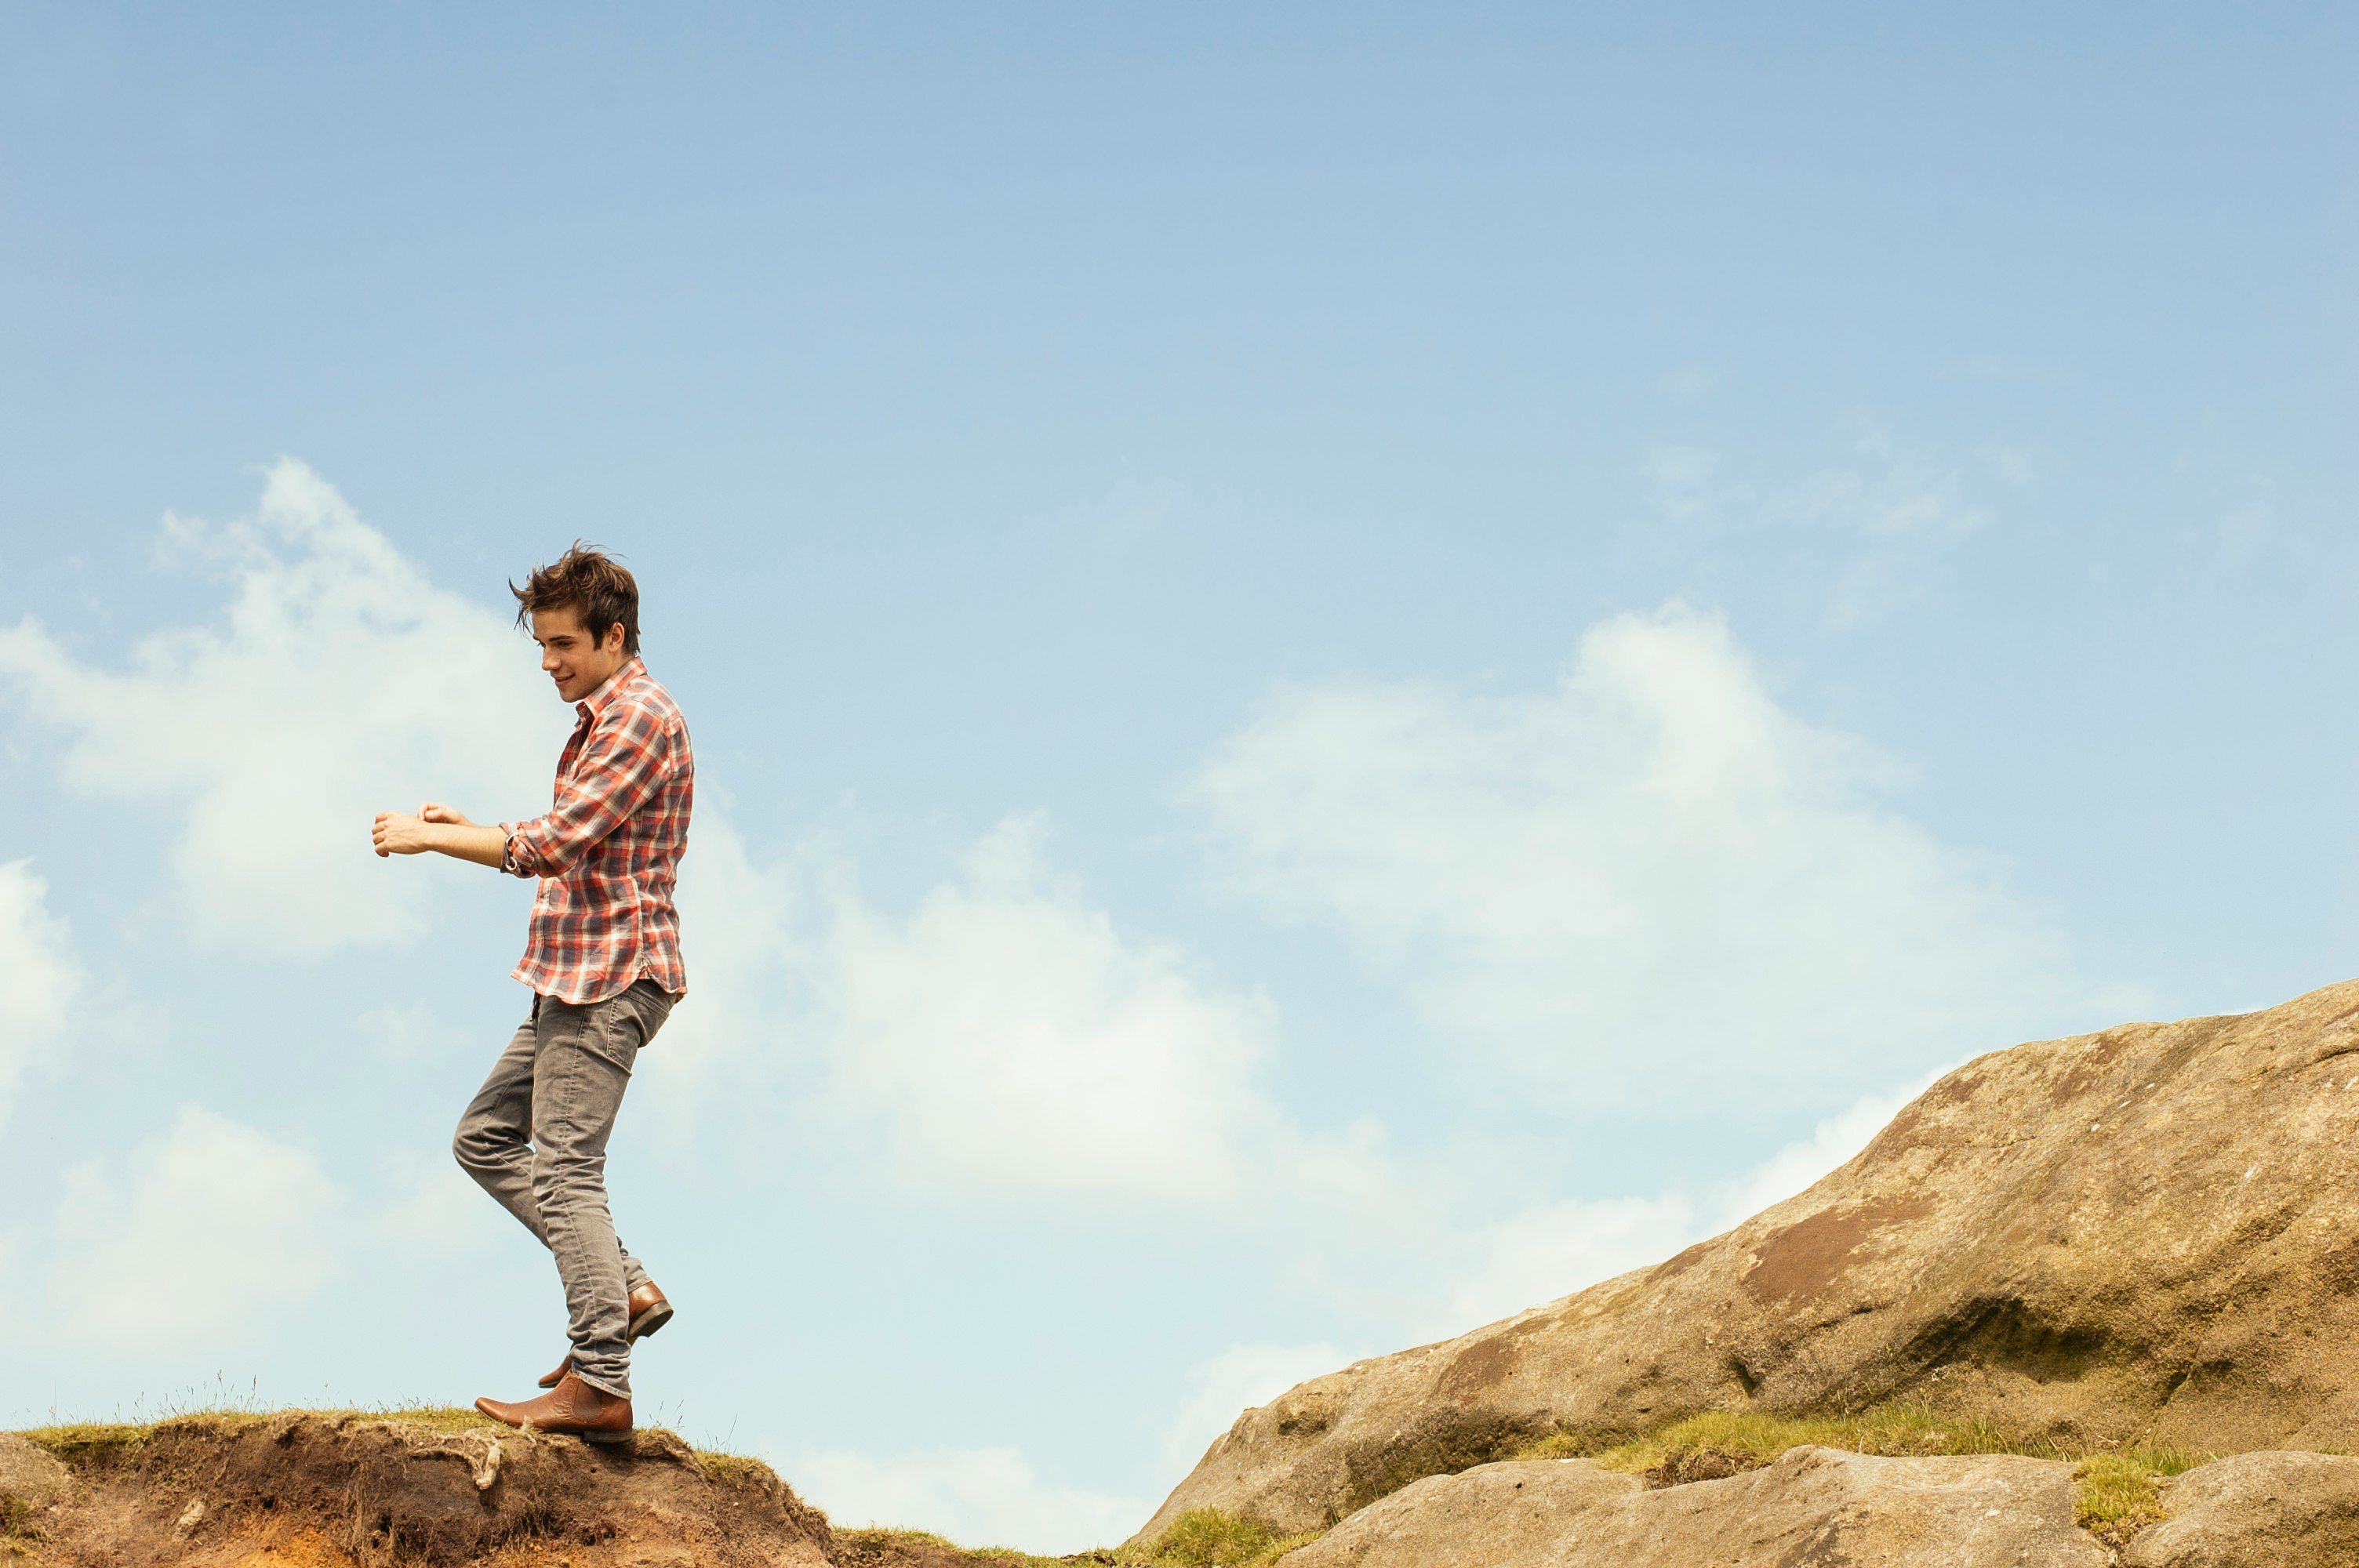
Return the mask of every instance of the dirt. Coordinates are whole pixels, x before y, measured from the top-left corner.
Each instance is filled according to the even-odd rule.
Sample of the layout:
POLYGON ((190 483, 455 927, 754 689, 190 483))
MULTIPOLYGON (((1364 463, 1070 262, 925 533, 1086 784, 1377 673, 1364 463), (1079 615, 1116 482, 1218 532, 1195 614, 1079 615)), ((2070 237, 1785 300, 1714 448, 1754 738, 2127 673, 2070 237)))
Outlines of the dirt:
POLYGON ((270 1418, 193 1418, 132 1433, 59 1444, 71 1483, 44 1506, 21 1513, 5 1547, 27 1563, 72 1568, 171 1563, 201 1568, 448 1568, 465 1563, 516 1568, 822 1568, 833 1561, 834 1537, 823 1514, 803 1503, 766 1465, 707 1459, 665 1431, 642 1431, 628 1444, 608 1446, 490 1428, 452 1431, 394 1421, 290 1413, 270 1418))
POLYGON ((1746 1454, 1705 1447, 1670 1454, 1658 1464, 1644 1472, 1644 1478, 1649 1488, 1659 1488, 1701 1481, 1723 1479, 1759 1466, 1764 1462, 1746 1454))

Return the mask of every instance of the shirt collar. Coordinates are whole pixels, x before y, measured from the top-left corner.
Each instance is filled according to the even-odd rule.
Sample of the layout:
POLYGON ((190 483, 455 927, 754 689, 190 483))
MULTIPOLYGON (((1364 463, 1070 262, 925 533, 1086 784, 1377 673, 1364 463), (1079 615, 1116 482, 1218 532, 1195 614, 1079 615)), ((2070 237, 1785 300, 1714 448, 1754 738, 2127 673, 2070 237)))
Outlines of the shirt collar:
POLYGON ((604 683, 577 704, 577 713, 583 720, 592 720, 603 714, 626 683, 645 668, 638 655, 633 655, 604 683))

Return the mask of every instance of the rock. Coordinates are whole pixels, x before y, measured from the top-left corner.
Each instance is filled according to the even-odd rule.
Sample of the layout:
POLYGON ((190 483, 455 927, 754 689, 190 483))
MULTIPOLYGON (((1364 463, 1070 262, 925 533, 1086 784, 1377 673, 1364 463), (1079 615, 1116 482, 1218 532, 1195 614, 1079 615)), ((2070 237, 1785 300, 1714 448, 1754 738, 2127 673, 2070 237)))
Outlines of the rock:
POLYGON ((14 1434, 0 1433, 0 1561, 13 1555, 9 1548, 24 1541, 44 1540, 52 1533, 59 1511, 74 1497, 75 1487, 71 1472, 46 1450, 14 1434))
POLYGON ((1455 1475, 1424 1479, 1365 1509, 1332 1532, 1285 1558, 1288 1568, 1467 1568, 1546 1562, 1560 1542, 1577 1539, 1592 1521, 1644 1495, 1644 1484, 1635 1476, 1611 1471, 1582 1459, 1491 1464, 1455 1475))
POLYGON ((68 1468, 46 1450, 15 1434, 0 1433, 0 1512, 10 1503, 24 1510, 41 1510, 66 1498, 73 1484, 68 1468))
POLYGON ((2162 1499, 2169 1519, 2134 1536, 2123 1554, 2125 1568, 2314 1568, 2323 1564, 2359 1563, 2359 1458, 2293 1452, 2256 1452, 2217 1460, 2187 1472, 2165 1486, 2162 1499))
POLYGON ((1446 1342, 1354 1364, 1240 1416, 1139 1534, 1151 1540, 1184 1509, 1205 1507, 1255 1516, 1284 1532, 1324 1527, 1416 1480, 1500 1459, 1551 1432, 1603 1439, 1712 1409, 1802 1414, 1908 1400, 2088 1450, 2136 1439, 2213 1451, 2338 1445, 2359 1426, 2359 981, 2255 1014, 2123 1027, 1991 1054, 1950 1075, 1903 1110, 1859 1156, 1801 1195, 1671 1259, 1446 1342))
POLYGON ((1420 1481, 1357 1513, 1316 1542, 1288 1556, 1287 1568, 1788 1568, 1800 1563, 1907 1564, 1908 1568, 2105 1568, 2112 1553, 2073 1521, 2076 1485, 2069 1464, 2008 1456, 1880 1458, 1806 1446, 1789 1451, 1773 1465, 1727 1478, 1647 1491, 1638 1480, 1580 1460, 1502 1463, 1420 1481))

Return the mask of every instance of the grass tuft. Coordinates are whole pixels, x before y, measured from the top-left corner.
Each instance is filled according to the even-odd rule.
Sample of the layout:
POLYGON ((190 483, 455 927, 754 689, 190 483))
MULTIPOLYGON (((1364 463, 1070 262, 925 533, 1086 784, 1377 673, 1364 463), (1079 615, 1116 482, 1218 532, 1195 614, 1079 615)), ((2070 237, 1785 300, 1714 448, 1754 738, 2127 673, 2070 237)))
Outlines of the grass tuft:
POLYGON ((746 1456, 710 1450, 693 1449, 695 1458, 709 1479, 727 1485, 738 1484, 767 1468, 763 1461, 746 1456))
POLYGON ((835 1561, 845 1568, 1070 1568, 1069 1560, 1038 1556, 1009 1549, 984 1547, 968 1550, 934 1532, 908 1529, 875 1526, 835 1530, 835 1561))
POLYGON ((1945 1416, 1921 1406, 1891 1406, 1844 1416, 1789 1419, 1752 1412, 1707 1412, 1617 1444, 1585 1444, 1567 1433, 1553 1434, 1518 1452, 1516 1459, 1588 1458, 1607 1468, 1643 1475, 1656 1487, 1723 1476, 1768 1464, 1794 1447, 1810 1444, 1869 1454, 1897 1456, 2013 1454, 2074 1463, 2079 1490, 2076 1515, 2079 1523, 2117 1546, 2136 1530, 2165 1518, 2158 1484, 2216 1455, 2140 1446, 2093 1452, 2040 1436, 2020 1436, 1977 1419, 1945 1416))
POLYGON ((2134 1447, 2120 1453, 2091 1454, 2078 1464, 2073 1474, 2079 1485, 2075 1521, 2115 1547, 2123 1546, 2133 1533, 2167 1517, 2160 1499, 2159 1482, 2201 1464, 2203 1457, 2179 1451, 2134 1447))
POLYGON ((85 1422, 61 1424, 22 1431, 16 1434, 50 1453, 71 1468, 100 1467, 136 1454, 153 1432, 153 1424, 85 1422))
POLYGON ((1267 1568, 1288 1553, 1319 1538, 1320 1531, 1282 1537, 1256 1519, 1230 1515, 1212 1509, 1198 1509, 1182 1513, 1154 1542, 1145 1547, 1125 1549, 1110 1555, 1117 1568, 1267 1568))

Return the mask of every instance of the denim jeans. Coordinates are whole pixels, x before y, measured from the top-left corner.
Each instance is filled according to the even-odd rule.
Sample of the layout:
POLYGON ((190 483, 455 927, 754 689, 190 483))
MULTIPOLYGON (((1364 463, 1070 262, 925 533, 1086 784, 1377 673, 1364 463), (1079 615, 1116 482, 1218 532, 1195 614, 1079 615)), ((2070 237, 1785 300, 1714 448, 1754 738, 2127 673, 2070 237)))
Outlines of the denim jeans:
POLYGON ((638 1051, 651 1040, 668 1017, 674 1000, 650 980, 641 979, 613 999, 582 1007, 539 995, 458 1125, 452 1150, 462 1166, 551 1250, 565 1292, 575 1371, 586 1384, 617 1397, 630 1398, 627 1295, 648 1280, 645 1268, 621 1246, 613 1223, 603 1176, 607 1144, 638 1051))

